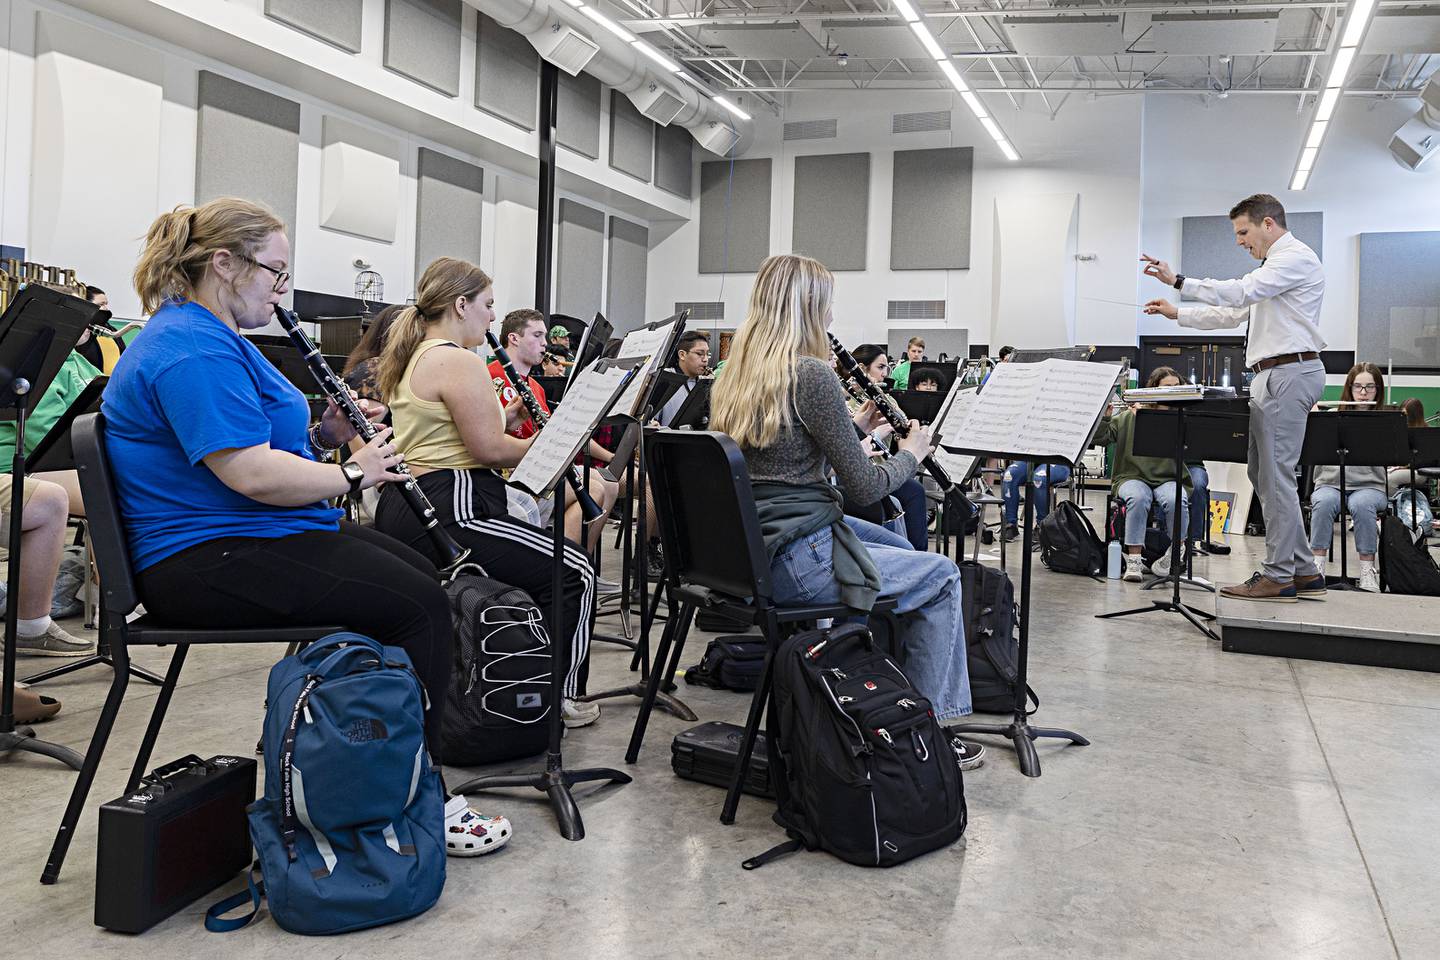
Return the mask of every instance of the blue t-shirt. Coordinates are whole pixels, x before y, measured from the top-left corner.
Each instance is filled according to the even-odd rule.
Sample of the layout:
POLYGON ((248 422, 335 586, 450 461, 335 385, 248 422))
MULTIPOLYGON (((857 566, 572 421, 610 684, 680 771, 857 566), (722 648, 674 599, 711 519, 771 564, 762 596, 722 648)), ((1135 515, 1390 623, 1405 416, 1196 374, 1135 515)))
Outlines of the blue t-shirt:
POLYGON ((120 357, 103 395, 107 446, 136 572, 196 544, 232 536, 276 538, 307 531, 336 529, 341 512, 322 503, 296 507, 269 506, 228 488, 202 461, 216 451, 267 444, 273 448, 313 459, 306 437, 310 414, 305 397, 250 343, 197 303, 165 304, 120 357))

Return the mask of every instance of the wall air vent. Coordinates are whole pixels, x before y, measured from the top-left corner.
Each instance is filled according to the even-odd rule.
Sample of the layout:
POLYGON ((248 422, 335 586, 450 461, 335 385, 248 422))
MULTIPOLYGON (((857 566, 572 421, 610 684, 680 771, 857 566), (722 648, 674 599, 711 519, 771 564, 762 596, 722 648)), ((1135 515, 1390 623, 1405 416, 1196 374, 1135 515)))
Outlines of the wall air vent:
POLYGON ((951 114, 948 110, 927 112, 895 114, 892 118, 892 134, 943 131, 951 130, 951 114))
POLYGON ((826 139, 836 138, 838 121, 834 119, 799 121, 784 123, 783 140, 788 141, 826 139))
POLYGON ((892 320, 937 320, 944 319, 946 315, 946 300, 900 300, 888 302, 887 319, 892 320))

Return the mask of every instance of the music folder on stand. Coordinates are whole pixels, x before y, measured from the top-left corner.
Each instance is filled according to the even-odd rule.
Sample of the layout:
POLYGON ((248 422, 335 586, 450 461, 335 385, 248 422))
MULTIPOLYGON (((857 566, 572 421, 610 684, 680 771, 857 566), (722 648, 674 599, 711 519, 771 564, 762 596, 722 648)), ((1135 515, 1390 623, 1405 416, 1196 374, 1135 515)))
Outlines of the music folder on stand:
POLYGON ((16 727, 14 715, 14 694, 25 480, 26 473, 25 436, 26 418, 38 403, 83 332, 104 311, 90 302, 31 283, 21 289, 0 317, 0 419, 16 419, 15 445, 12 466, 12 494, 9 514, 8 602, 4 618, 3 678, 0 682, 0 758, 14 751, 35 753, 56 759, 79 771, 84 758, 68 748, 37 739, 29 727, 16 727))

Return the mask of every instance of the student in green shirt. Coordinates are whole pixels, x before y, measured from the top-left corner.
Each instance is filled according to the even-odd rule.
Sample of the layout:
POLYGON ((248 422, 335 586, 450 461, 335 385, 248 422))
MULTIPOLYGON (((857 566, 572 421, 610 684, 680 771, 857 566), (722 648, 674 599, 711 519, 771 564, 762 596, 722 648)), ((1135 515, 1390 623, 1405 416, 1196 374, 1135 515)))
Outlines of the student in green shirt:
POLYGON ((895 366, 890 374, 893 381, 895 390, 907 390, 912 362, 918 362, 923 359, 925 347, 925 341, 917 336, 909 339, 904 360, 895 366))
MULTIPOLYGON (((78 352, 72 351, 67 357, 52 383, 41 397, 34 411, 26 418, 25 453, 30 454, 94 378, 101 376, 101 371, 78 352)), ((35 473, 35 479, 46 480, 59 485, 65 489, 69 498, 71 516, 84 516, 76 470, 35 473)), ((14 454, 16 431, 15 421, 0 421, 0 471, 8 472, 14 454)))
MULTIPOLYGON (((1143 579, 1142 553, 1151 510, 1153 506, 1169 530, 1176 498, 1174 460, 1169 458, 1138 456, 1134 452, 1135 405, 1104 419, 1096 435, 1096 442, 1103 444, 1115 443, 1115 452, 1112 467, 1112 494, 1126 503, 1124 536, 1125 568, 1123 579, 1134 582, 1143 579)), ((1152 372, 1146 383, 1147 387, 1180 385, 1181 379, 1173 368, 1162 366, 1152 372)), ((1185 539, 1188 514, 1188 490, 1193 483, 1187 471, 1180 497, 1180 538, 1185 539)), ((1170 553, 1152 564, 1152 572, 1163 577, 1169 573, 1170 553)))

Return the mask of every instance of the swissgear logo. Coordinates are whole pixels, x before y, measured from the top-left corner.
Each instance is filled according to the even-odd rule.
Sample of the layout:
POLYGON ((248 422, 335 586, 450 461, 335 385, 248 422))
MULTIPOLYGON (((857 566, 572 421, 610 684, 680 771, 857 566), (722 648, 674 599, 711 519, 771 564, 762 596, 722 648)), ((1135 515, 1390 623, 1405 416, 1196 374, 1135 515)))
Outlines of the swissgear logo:
POLYGON ((383 722, 375 718, 355 720, 345 732, 347 740, 352 744, 359 744, 388 738, 388 731, 383 722))

